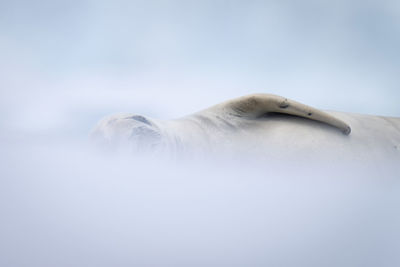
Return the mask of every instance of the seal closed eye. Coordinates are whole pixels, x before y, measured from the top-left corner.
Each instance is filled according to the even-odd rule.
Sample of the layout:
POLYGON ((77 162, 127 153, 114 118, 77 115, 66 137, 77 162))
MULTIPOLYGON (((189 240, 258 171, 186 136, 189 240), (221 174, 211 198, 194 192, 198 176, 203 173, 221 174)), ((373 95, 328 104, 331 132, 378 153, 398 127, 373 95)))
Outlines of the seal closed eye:
POLYGON ((125 119, 133 119, 139 121, 148 125, 151 126, 151 123, 144 117, 139 115, 136 115, 128 117, 125 119))

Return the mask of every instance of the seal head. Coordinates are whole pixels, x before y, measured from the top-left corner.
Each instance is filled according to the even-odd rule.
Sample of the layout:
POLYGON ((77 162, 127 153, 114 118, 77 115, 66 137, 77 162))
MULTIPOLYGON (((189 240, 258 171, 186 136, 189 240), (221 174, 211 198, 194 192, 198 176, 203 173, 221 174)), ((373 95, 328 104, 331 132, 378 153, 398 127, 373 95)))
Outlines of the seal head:
POLYGON ((111 150, 123 148, 134 151, 148 151, 153 150, 162 144, 162 136, 159 128, 155 122, 143 116, 134 114, 116 114, 104 118, 100 121, 90 135, 91 139, 96 143, 111 150))

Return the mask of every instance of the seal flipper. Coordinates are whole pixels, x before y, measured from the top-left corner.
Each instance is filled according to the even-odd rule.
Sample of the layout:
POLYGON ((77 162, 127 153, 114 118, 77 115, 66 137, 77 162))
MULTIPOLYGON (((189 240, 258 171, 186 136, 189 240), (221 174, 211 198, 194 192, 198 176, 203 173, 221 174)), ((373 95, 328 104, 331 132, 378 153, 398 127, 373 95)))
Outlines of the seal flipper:
POLYGON ((351 131, 350 126, 344 122, 325 112, 320 110, 286 98, 280 96, 268 94, 254 94, 235 99, 221 104, 225 108, 231 109, 234 114, 242 117, 257 118, 267 113, 279 113, 293 115, 325 123, 341 130, 344 134, 349 135, 351 131))

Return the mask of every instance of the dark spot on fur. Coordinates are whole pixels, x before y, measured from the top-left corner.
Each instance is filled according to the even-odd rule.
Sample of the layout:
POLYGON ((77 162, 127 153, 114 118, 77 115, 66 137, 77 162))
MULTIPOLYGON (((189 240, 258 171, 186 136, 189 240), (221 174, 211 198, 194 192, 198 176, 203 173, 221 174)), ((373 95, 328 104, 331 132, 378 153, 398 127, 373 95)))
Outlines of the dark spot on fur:
POLYGON ((345 135, 349 135, 351 132, 351 128, 350 127, 346 127, 343 131, 343 132, 345 135))
POLYGON ((283 109, 285 109, 289 107, 289 104, 286 98, 284 101, 279 104, 279 107, 283 109))
POLYGON ((151 123, 144 117, 139 115, 135 115, 133 116, 128 117, 125 119, 133 119, 141 122, 151 126, 151 123))

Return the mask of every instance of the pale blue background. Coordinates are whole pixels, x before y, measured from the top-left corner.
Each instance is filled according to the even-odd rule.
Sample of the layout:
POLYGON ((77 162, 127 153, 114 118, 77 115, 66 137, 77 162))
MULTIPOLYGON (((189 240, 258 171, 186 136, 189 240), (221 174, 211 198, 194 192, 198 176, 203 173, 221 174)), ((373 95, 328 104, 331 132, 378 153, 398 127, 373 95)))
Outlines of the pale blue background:
POLYGON ((180 166, 129 158, 101 157, 86 148, 88 132, 102 116, 115 112, 132 112, 163 119, 183 116, 231 98, 257 92, 278 94, 322 109, 400 117, 400 1, 386 0, 225 1, 221 0, 176 1, 28 0, 0 0, 0 266, 175 266, 374 266, 400 266, 400 186, 397 173, 383 166, 379 170, 353 162, 327 170, 313 163, 301 170, 288 161, 274 167, 269 161, 256 168, 249 162, 180 166))

